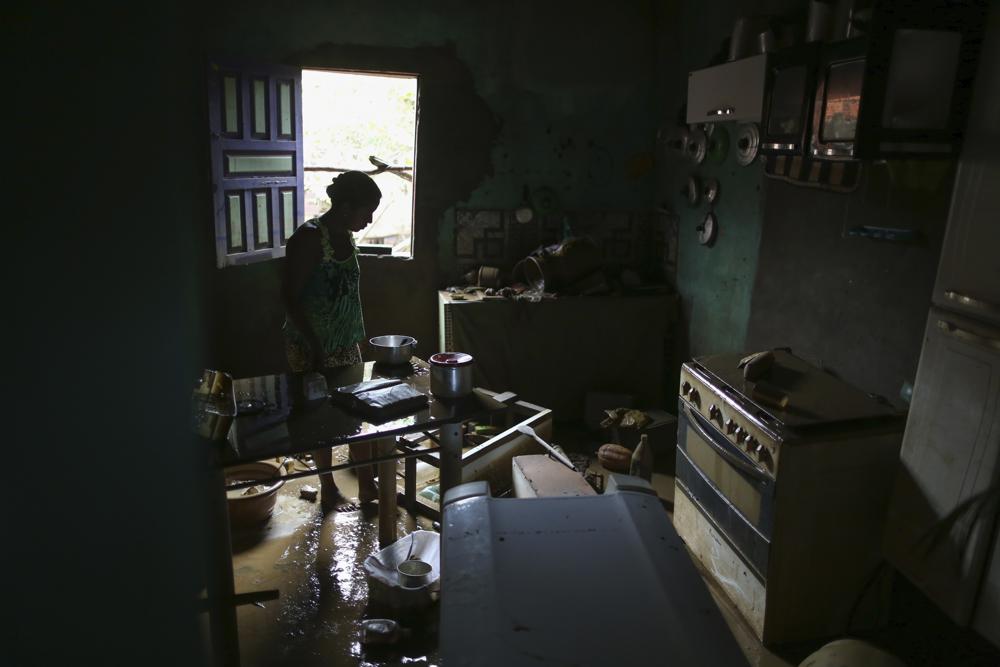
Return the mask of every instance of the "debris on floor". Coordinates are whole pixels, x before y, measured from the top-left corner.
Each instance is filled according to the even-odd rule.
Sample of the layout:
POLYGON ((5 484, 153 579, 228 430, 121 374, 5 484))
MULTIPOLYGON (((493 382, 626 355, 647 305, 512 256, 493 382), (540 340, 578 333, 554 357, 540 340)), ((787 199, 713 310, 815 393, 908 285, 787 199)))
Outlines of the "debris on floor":
POLYGON ((361 622, 361 643, 365 645, 379 645, 394 644, 407 635, 409 631, 401 627, 397 621, 390 619, 366 619, 361 622))

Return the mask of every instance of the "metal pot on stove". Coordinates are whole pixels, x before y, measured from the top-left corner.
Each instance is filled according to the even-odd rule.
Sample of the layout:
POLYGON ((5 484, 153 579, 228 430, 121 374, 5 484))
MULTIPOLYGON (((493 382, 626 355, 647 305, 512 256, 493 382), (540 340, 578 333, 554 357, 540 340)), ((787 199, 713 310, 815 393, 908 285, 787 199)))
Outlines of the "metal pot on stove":
POLYGON ((435 396, 443 398, 459 398, 469 395, 472 391, 472 383, 473 357, 467 353, 457 352, 443 352, 432 355, 429 360, 430 366, 430 381, 431 391, 435 396))

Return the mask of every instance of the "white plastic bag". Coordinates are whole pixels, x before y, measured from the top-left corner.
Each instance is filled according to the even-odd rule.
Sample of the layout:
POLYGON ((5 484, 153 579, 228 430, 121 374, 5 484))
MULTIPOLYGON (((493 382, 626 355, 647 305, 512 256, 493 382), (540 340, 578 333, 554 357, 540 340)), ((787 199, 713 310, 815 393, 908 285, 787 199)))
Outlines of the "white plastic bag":
POLYGON ((369 586, 369 598, 373 601, 401 609, 413 609, 430 605, 436 600, 440 581, 440 535, 434 531, 417 530, 366 559, 364 564, 369 586), (407 559, 408 555, 419 559, 430 564, 432 569, 424 585, 412 589, 403 586, 396 568, 399 563, 407 559))

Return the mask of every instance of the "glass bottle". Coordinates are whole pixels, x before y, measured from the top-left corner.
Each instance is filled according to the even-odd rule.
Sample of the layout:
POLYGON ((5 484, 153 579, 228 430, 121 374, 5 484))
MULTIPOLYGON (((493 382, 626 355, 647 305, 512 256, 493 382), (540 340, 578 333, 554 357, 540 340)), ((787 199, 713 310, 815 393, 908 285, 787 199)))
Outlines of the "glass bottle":
POLYGON ((651 481, 653 462, 653 455, 652 450, 648 442, 648 436, 642 433, 638 444, 633 452, 631 460, 629 474, 635 476, 651 481))

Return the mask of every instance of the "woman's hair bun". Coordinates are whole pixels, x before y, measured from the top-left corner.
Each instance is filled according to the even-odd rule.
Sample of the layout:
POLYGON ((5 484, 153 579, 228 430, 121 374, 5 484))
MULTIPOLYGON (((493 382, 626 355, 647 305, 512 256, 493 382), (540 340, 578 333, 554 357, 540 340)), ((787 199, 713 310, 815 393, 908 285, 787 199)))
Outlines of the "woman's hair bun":
POLYGON ((376 183, 369 175, 359 171, 349 171, 339 174, 325 189, 332 203, 354 205, 372 203, 378 203, 382 195, 381 191, 376 183))

